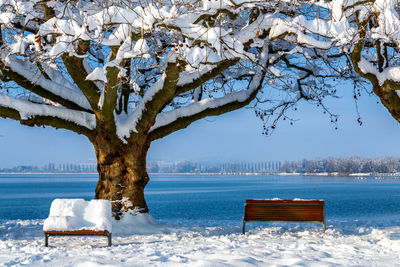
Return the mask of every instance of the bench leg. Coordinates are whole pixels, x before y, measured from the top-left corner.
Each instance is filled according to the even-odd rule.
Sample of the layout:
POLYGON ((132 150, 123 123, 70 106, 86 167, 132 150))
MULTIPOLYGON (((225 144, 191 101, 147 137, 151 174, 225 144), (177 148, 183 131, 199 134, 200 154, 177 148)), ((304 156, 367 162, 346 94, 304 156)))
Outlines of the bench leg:
POLYGON ((323 222, 323 232, 325 232, 326 228, 325 222, 323 222))
POLYGON ((47 234, 45 234, 45 247, 48 247, 48 241, 49 235, 47 234))
POLYGON ((111 247, 112 245, 111 237, 111 233, 109 233, 107 234, 108 242, 108 246, 111 247))
POLYGON ((245 221, 243 220, 242 230, 242 234, 245 234, 245 221))

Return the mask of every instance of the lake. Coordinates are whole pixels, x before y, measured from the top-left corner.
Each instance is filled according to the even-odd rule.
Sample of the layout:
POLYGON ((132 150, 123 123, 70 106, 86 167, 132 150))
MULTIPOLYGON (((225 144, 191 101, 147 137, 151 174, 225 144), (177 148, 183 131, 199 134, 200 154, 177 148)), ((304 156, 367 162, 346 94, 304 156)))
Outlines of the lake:
MULTIPOLYGON (((145 190, 146 198, 151 213, 156 220, 200 224, 241 223, 245 199, 257 199, 272 198, 291 199, 295 198, 310 199, 323 199, 326 203, 326 217, 328 224, 347 223, 380 226, 400 225, 400 179, 391 178, 379 179, 372 177, 360 179, 356 177, 295 176, 255 175, 202 175, 168 174, 151 174, 151 179, 145 190)), ((42 219, 47 218, 51 201, 55 198, 78 198, 93 199, 97 178, 96 174, 0 174, 0 220, 31 219, 42 219)))

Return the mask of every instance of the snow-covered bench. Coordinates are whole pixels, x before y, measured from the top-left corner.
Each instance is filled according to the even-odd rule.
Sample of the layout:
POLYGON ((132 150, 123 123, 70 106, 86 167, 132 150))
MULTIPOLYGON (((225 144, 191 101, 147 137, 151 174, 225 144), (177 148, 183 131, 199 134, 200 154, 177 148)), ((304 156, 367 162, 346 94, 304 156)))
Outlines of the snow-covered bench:
POLYGON ((64 236, 69 235, 73 236, 88 235, 93 235, 106 236, 108 239, 108 246, 111 246, 112 217, 111 212, 111 203, 107 200, 96 200, 86 201, 83 199, 55 199, 51 205, 49 217, 44 222, 43 230, 45 237, 45 246, 48 247, 48 240, 49 236, 64 236))
POLYGON ((273 200, 246 200, 245 204, 242 233, 245 234, 245 222, 263 222, 267 221, 272 222, 308 222, 323 223, 323 230, 325 233, 325 219, 324 200, 273 200))

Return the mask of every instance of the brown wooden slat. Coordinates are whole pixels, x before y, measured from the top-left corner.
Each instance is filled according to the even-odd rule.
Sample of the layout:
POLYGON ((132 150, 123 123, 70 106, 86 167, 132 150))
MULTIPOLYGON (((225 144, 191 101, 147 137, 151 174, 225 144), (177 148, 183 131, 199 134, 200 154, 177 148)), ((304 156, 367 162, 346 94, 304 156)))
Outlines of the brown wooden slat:
POLYGON ((266 209, 274 208, 281 209, 295 209, 314 210, 322 210, 324 206, 322 205, 312 205, 300 204, 296 205, 284 204, 277 204, 279 205, 271 204, 248 204, 246 205, 247 209, 261 209, 259 210, 266 209))
POLYGON ((246 200, 244 221, 317 221, 324 222, 324 201, 316 200, 246 200))
POLYGON ((102 230, 98 231, 94 230, 71 230, 69 231, 43 231, 45 236, 45 247, 48 247, 48 241, 50 236, 82 236, 86 235, 93 236, 106 236, 108 239, 108 244, 109 248, 112 244, 111 239, 111 233, 106 230, 102 230))
POLYGON ((302 222, 300 221, 307 222, 315 221, 318 222, 323 222, 323 219, 320 217, 298 217, 292 216, 282 217, 284 216, 271 217, 265 218, 267 217, 256 217, 246 218, 245 222, 246 220, 247 222, 254 221, 263 221, 280 222, 284 222, 295 221, 302 222))
POLYGON ((246 203, 273 203, 271 204, 286 203, 297 204, 301 203, 312 204, 324 204, 324 201, 322 200, 265 200, 259 199, 261 200, 252 199, 250 200, 246 200, 245 204, 246 203))
POLYGON ((107 235, 108 233, 108 231, 106 230, 97 231, 93 230, 75 230, 71 231, 43 231, 45 235, 46 234, 55 234, 72 235, 107 235))

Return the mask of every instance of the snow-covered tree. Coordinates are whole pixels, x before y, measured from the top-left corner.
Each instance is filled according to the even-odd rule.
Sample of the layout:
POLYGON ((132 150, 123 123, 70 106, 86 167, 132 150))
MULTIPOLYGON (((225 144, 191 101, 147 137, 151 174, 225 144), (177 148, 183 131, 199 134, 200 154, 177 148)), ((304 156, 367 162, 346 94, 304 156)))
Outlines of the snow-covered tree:
POLYGON ((1 43, 0 60, 1 75, 0 104, 0 116, 17 120, 22 124, 30 126, 46 125, 69 130, 86 136, 94 146, 98 162, 99 179, 94 197, 112 200, 114 216, 118 219, 123 212, 138 208, 144 212, 148 211, 143 191, 149 179, 146 169, 146 156, 151 142, 183 128, 202 118, 221 114, 244 107, 252 101, 264 85, 269 57, 269 43, 263 41, 266 37, 264 30, 271 27, 274 15, 260 12, 266 4, 235 3, 228 1, 100 1, 50 1, 0 0, 1 43))
POLYGON ((146 155, 152 141, 162 138, 202 118, 223 114, 254 103, 256 114, 264 120, 273 115, 272 130, 279 119, 289 119, 285 112, 302 99, 319 105, 335 119, 323 105, 324 97, 335 94, 335 82, 348 78, 358 84, 366 78, 372 82, 376 93, 386 105, 400 111, 399 99, 395 91, 398 81, 396 30, 399 26, 396 2, 387 0, 365 1, 352 1, 220 0, 172 0, 138 1, 110 0, 50 1, 0 0, 0 80, 0 117, 14 119, 27 126, 44 125, 70 130, 86 136, 94 146, 98 162, 99 180, 96 189, 96 198, 111 199, 116 219, 124 212, 137 208, 144 212, 148 211, 143 192, 149 178, 146 169, 146 155))

